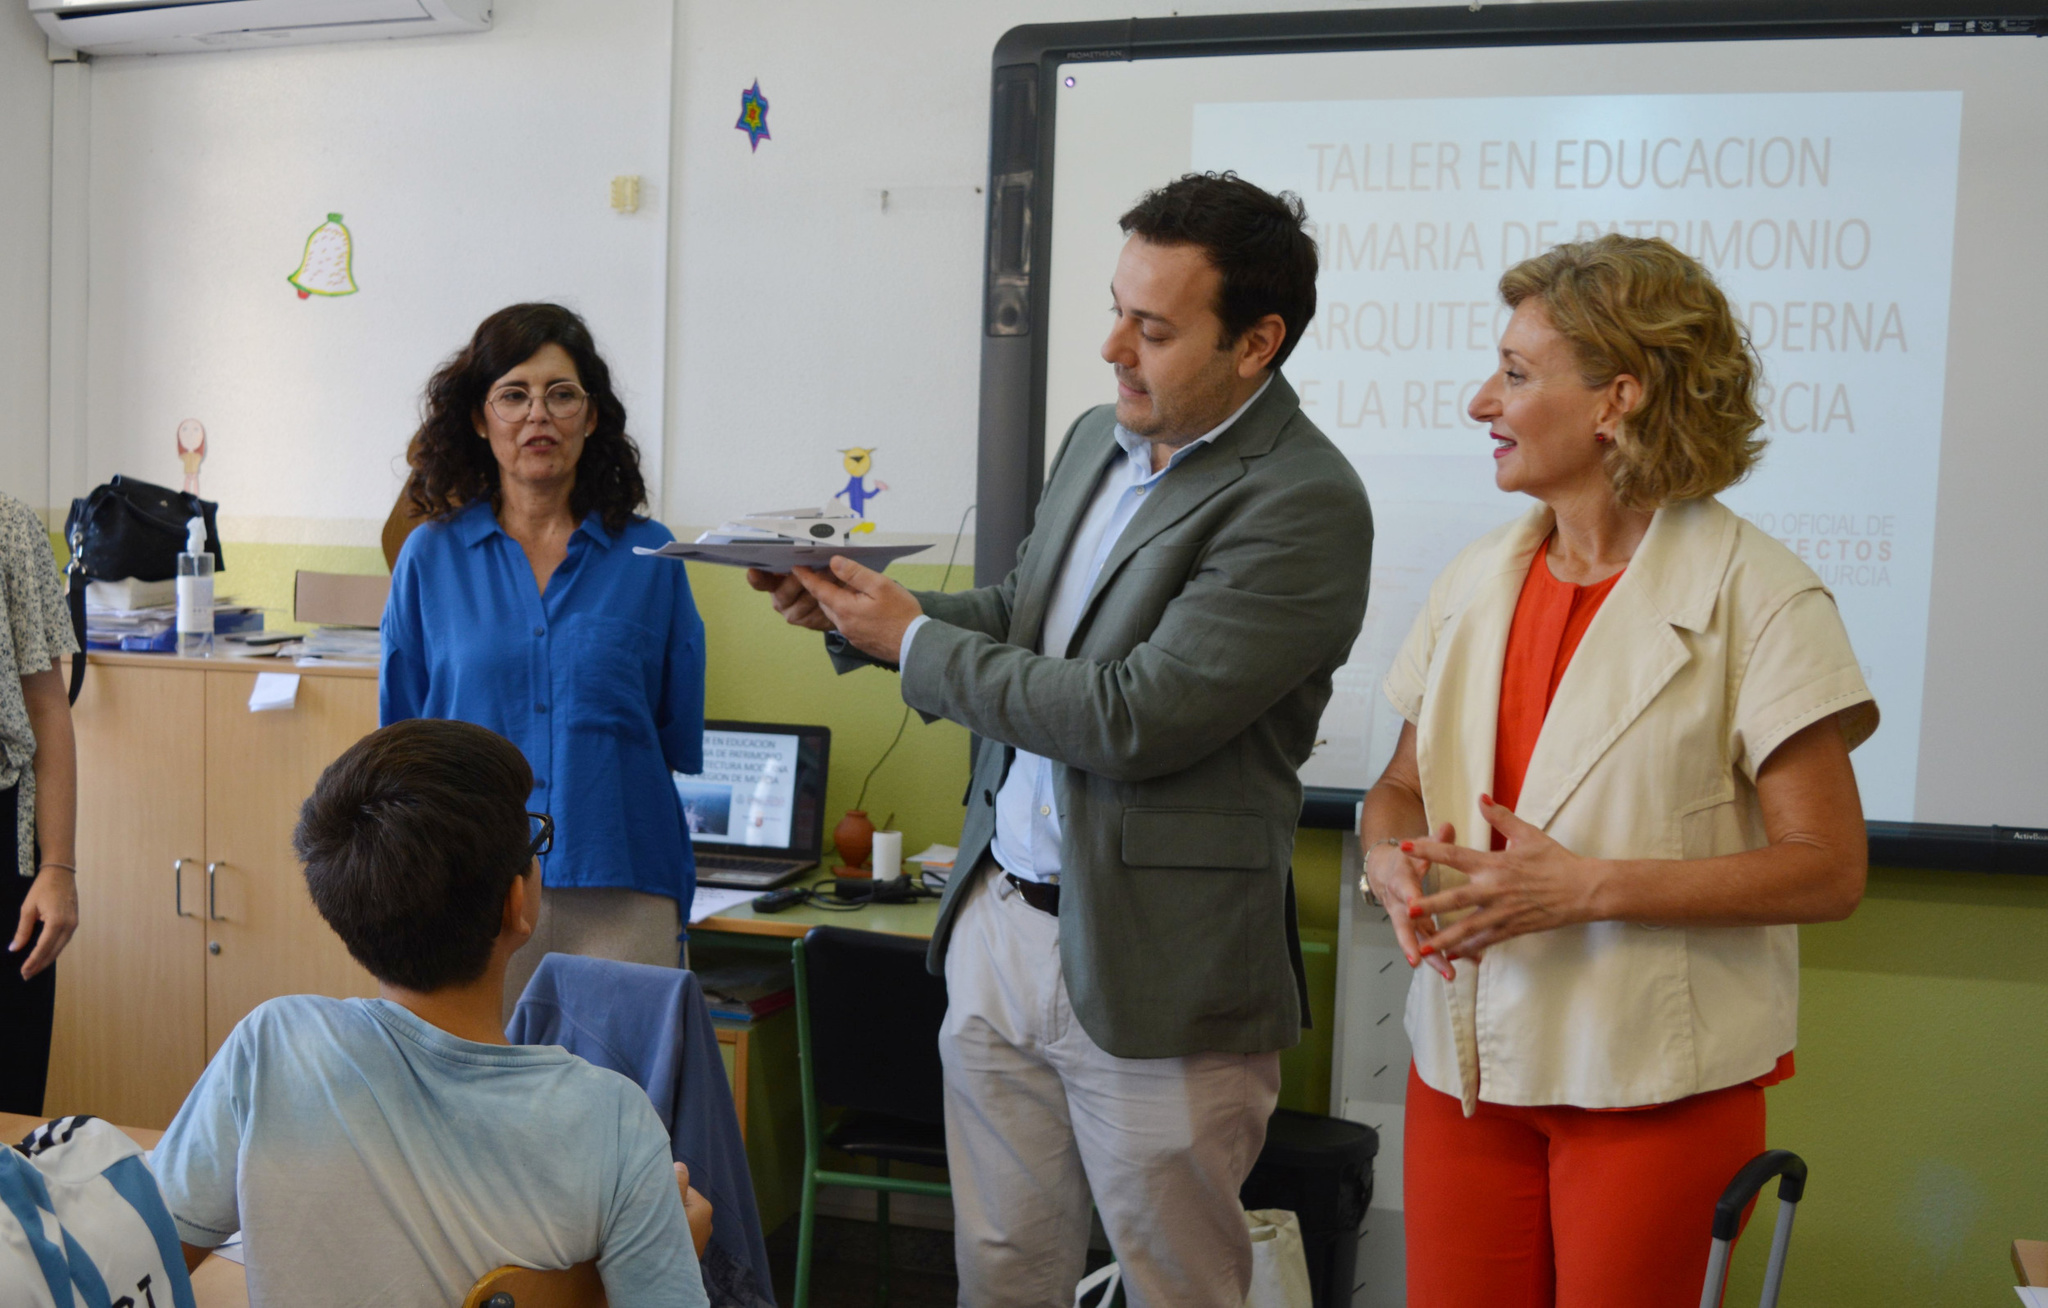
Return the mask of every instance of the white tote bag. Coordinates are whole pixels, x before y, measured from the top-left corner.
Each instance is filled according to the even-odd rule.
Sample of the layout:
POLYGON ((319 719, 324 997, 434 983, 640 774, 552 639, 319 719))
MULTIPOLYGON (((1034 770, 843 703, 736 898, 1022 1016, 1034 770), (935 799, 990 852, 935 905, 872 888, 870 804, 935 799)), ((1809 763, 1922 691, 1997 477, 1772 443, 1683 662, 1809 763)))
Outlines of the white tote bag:
POLYGON ((1283 1209, 1248 1210, 1246 1217, 1253 1245, 1253 1272, 1246 1308, 1312 1308, 1312 1295, 1301 1228, 1295 1213, 1283 1209))
MULTIPOLYGON (((1253 1249, 1253 1271, 1245 1308, 1312 1308, 1312 1296, 1302 1236, 1296 1214, 1281 1209, 1251 1210, 1245 1214, 1253 1249)), ((1075 1308, 1110 1308, 1121 1287, 1120 1266, 1112 1262, 1081 1281, 1076 1289, 1075 1308)))

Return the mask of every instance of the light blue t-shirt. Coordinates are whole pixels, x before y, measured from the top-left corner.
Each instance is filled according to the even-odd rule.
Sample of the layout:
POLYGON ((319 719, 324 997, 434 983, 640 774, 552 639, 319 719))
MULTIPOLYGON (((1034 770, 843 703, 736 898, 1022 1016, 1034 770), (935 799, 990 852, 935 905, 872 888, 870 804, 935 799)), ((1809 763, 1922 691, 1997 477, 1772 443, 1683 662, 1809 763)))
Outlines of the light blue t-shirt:
POLYGON ((481 1274, 508 1264, 560 1269, 595 1257, 611 1304, 701 1308, 707 1300, 673 1172, 669 1142, 646 1094, 631 1081, 551 1046, 491 1046, 452 1036, 390 1001, 291 996, 265 1002, 240 1022, 208 1067, 154 1152, 153 1169, 183 1242, 209 1248, 242 1230, 252 1304, 430 1306, 458 1305, 481 1274))

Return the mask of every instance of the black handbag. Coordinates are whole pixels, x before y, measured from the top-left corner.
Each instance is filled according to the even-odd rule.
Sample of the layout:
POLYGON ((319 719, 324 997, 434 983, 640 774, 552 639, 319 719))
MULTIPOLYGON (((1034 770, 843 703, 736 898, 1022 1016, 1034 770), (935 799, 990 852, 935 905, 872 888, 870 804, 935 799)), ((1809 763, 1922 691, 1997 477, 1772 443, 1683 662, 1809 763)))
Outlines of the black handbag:
POLYGON ((67 566, 69 607, 80 654, 73 662, 69 696, 74 704, 82 687, 85 665, 85 590, 88 580, 113 581, 132 578, 150 582, 175 578, 178 555, 184 551, 189 520, 197 515, 204 523, 206 549, 214 555, 216 571, 226 570, 216 528, 217 503, 117 474, 85 497, 73 501, 64 529, 72 558, 67 566))

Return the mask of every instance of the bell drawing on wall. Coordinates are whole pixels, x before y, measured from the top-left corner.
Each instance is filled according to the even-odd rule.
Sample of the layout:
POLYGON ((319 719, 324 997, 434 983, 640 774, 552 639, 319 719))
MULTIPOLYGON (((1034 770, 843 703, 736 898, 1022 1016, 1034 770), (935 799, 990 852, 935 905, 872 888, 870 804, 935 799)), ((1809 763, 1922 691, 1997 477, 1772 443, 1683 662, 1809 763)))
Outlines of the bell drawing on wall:
POLYGON ((339 213, 328 213, 326 222, 315 228, 308 237, 300 265, 288 278, 302 301, 312 296, 337 297, 354 294, 358 289, 352 277, 352 238, 339 213))

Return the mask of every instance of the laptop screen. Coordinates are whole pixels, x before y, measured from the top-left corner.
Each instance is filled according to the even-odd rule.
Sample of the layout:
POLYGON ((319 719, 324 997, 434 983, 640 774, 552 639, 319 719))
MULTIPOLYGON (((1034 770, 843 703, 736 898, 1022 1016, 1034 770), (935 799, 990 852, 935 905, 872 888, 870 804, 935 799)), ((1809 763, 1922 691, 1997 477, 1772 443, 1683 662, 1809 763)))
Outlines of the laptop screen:
POLYGON ((776 724, 707 721, 703 737, 703 771, 698 774, 672 774, 694 847, 714 851, 746 849, 765 853, 782 852, 799 857, 815 857, 822 845, 822 820, 829 732, 827 728, 776 724))

